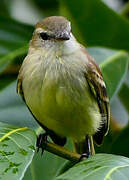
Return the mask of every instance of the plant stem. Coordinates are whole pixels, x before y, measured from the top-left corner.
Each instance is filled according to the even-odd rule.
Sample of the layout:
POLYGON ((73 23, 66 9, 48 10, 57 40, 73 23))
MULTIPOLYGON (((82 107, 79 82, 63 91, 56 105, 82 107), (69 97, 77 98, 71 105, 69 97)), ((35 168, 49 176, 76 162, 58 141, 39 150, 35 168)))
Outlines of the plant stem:
POLYGON ((82 155, 73 152, 65 148, 55 144, 48 142, 44 142, 44 145, 43 143, 42 148, 49 152, 50 152, 61 157, 74 162, 78 162, 81 156, 82 155))

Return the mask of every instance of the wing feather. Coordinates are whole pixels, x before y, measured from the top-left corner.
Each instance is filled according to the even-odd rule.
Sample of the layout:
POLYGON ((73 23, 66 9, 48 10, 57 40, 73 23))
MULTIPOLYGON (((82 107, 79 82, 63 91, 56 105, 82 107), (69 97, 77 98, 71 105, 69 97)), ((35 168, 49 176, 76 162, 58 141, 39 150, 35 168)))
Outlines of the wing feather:
POLYGON ((94 60, 88 53, 84 48, 83 51, 85 51, 86 54, 88 59, 87 69, 86 76, 85 76, 89 85, 91 92, 94 96, 96 98, 101 115, 102 120, 102 124, 100 128, 93 137, 96 144, 101 145, 103 140, 103 138, 107 133, 109 128, 110 118, 110 110, 109 99, 107 95, 106 86, 104 81, 103 78, 102 74, 98 66, 94 60))
POLYGON ((25 102, 24 93, 22 87, 22 77, 20 75, 20 71, 19 73, 17 83, 17 88, 16 89, 17 93, 21 96, 24 102, 25 102))

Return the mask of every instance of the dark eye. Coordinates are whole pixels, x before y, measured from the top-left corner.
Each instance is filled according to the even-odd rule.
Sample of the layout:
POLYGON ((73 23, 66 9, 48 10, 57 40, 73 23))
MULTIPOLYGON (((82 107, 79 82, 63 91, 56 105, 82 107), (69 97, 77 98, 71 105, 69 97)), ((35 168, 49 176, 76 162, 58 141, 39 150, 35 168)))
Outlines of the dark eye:
POLYGON ((50 38, 48 34, 44 32, 42 32, 41 34, 40 32, 40 37, 44 40, 48 40, 50 38))

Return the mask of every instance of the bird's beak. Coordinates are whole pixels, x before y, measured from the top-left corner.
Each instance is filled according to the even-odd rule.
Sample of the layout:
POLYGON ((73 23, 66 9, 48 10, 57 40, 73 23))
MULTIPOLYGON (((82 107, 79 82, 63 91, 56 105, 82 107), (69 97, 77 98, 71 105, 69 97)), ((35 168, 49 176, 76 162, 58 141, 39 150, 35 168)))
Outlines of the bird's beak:
POLYGON ((56 39, 59 40, 69 40, 70 38, 70 33, 65 33, 67 32, 63 33, 62 33, 56 36, 56 39))

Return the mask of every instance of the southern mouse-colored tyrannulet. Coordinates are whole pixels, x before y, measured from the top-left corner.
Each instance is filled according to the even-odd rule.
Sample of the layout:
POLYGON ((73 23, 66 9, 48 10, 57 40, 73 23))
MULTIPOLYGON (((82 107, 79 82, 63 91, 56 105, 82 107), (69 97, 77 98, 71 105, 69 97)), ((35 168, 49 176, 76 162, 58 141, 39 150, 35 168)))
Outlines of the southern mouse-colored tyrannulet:
POLYGON ((68 136, 73 140, 77 153, 87 153, 88 157, 92 153, 90 149, 91 145, 90 143, 92 139, 99 145, 101 144, 104 136, 108 131, 110 115, 109 100, 106 92, 106 88, 101 71, 92 57, 91 57, 83 46, 77 42, 71 31, 71 27, 70 23, 66 18, 59 16, 53 16, 44 19, 37 23, 33 35, 32 39, 30 42, 28 53, 21 67, 18 78, 17 91, 22 97, 31 112, 37 121, 41 125, 56 144, 60 145, 64 145, 68 136))

